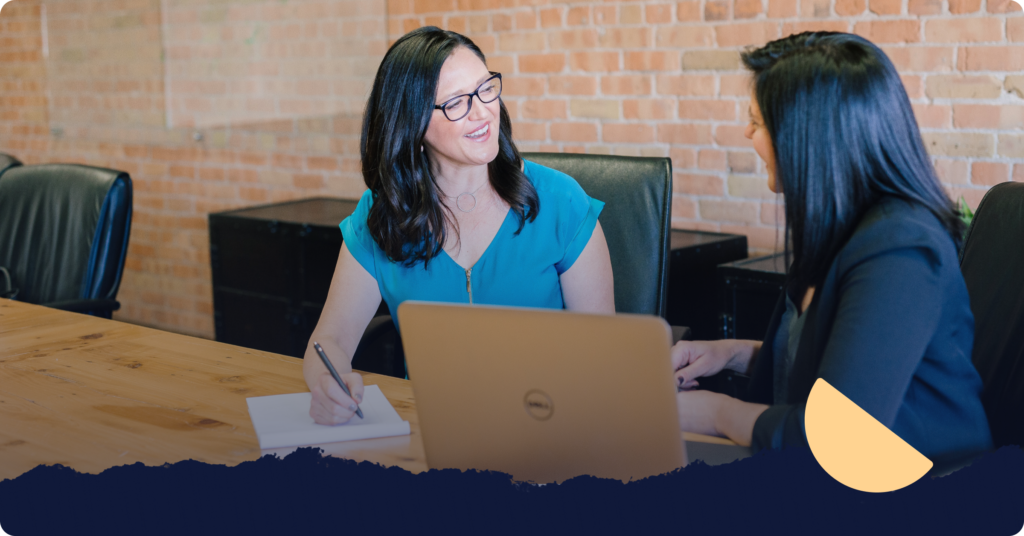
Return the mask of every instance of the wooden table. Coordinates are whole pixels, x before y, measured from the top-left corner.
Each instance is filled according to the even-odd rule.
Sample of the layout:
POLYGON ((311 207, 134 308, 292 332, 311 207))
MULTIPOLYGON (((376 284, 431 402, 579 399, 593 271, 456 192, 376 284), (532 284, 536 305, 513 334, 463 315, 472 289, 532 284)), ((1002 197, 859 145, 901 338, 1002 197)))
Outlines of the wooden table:
MULTIPOLYGON (((80 472, 97 473, 111 467, 140 462, 152 466, 192 459, 208 463, 234 465, 272 452, 284 456, 295 448, 261 450, 248 413, 245 398, 308 391, 302 376, 302 360, 89 316, 0 299, 0 480, 14 478, 41 464, 62 464, 80 472)), ((326 454, 404 468, 414 473, 427 470, 410 381, 367 373, 365 384, 378 385, 402 418, 410 422, 412 435, 318 445, 326 454)), ((684 433, 685 439, 732 444, 727 440, 684 433)))

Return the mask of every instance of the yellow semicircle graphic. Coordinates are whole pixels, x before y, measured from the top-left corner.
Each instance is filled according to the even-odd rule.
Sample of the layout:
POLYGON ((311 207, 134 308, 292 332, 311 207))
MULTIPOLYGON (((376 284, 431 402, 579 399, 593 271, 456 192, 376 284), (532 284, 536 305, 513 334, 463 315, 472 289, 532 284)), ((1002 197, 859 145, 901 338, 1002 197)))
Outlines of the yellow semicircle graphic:
POLYGON ((910 485, 926 474, 932 468, 932 462, 820 377, 812 388, 805 408, 805 429, 808 442, 814 456, 823 469, 838 482, 860 491, 878 493, 894 491, 910 485))

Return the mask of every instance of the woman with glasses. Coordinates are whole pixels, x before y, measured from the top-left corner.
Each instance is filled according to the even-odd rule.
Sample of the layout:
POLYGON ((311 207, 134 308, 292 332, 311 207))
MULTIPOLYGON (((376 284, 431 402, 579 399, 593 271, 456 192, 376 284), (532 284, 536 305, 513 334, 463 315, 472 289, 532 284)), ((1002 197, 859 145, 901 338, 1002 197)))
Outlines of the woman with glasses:
POLYGON ((783 194, 792 261, 784 292, 763 342, 728 340, 678 343, 672 354, 681 388, 697 387, 700 378, 727 369, 753 374, 746 401, 711 392, 686 390, 677 395, 683 430, 722 435, 757 449, 807 445, 803 414, 811 388, 820 377, 936 464, 951 464, 991 448, 991 436, 980 397, 982 382, 971 361, 975 320, 956 254, 963 234, 963 222, 935 175, 899 74, 883 52, 865 39, 849 34, 823 32, 792 35, 741 55, 753 75, 747 136, 766 165, 770 190, 783 194))
POLYGON ((513 141, 508 112, 501 100, 502 75, 488 71, 483 53, 471 40, 457 33, 426 26, 403 36, 390 48, 379 67, 364 115, 361 142, 362 171, 367 188, 354 213, 340 224, 344 240, 326 304, 305 354, 304 376, 312 393, 311 416, 320 424, 339 424, 351 419, 363 390, 361 376, 351 371, 351 358, 382 297, 394 316, 400 303, 409 300, 554 308, 597 313, 614 313, 612 273, 605 237, 597 220, 604 203, 589 197, 568 175, 522 160, 513 141), (352 392, 347 396, 324 367, 312 343, 317 340, 352 392))

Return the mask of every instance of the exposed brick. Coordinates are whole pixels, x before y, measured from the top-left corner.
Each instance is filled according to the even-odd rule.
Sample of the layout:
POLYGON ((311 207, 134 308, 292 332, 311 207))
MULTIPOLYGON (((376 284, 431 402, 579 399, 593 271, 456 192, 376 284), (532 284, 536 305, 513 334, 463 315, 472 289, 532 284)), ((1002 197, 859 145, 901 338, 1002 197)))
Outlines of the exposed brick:
POLYGON ((564 7, 555 7, 553 8, 549 8, 541 9, 539 13, 540 19, 540 24, 542 28, 557 28, 562 26, 563 17, 565 16, 566 10, 564 7))
POLYGON ((618 100, 585 100, 575 99, 570 102, 570 112, 574 118, 620 119, 620 104, 618 100))
POLYGON ((628 120, 663 120, 675 118, 675 99, 630 99, 622 101, 623 109, 623 117, 628 120))
POLYGON ((710 220, 722 222, 731 222, 756 223, 759 219, 759 204, 755 202, 747 202, 707 199, 700 199, 699 203, 700 217, 705 220, 710 220))
POLYGON ((974 13, 979 11, 981 7, 981 0, 949 0, 948 2, 950 14, 959 14, 974 13))
POLYGON ((762 45, 779 37, 779 24, 775 22, 759 22, 757 23, 747 23, 719 25, 715 27, 716 37, 718 45, 722 47, 732 47, 754 45, 762 45))
POLYGON ((680 54, 675 51, 630 51, 625 53, 624 61, 626 70, 639 71, 669 71, 678 70, 680 65, 680 54))
POLYGON ((658 75, 656 78, 656 92, 662 95, 697 96, 713 96, 715 91, 715 83, 714 76, 710 75, 658 75))
POLYGON ((973 71, 1024 71, 1024 44, 1015 46, 977 46, 961 47, 958 60, 960 70, 973 71))
POLYGON ((696 167, 697 155, 696 150, 686 147, 674 146, 670 148, 669 155, 673 163, 673 169, 677 171, 688 169, 692 169, 696 167))
POLYGON ((741 65, 738 52, 732 51, 727 51, 712 50, 708 51, 687 51, 683 53, 682 62, 682 68, 685 70, 734 70, 739 69, 741 65))
POLYGON ((735 19, 748 19, 757 17, 758 15, 762 13, 762 4, 761 0, 735 0, 734 7, 734 11, 733 15, 735 19))
POLYGON ((596 47, 598 38, 597 30, 593 28, 582 28, 584 29, 567 30, 550 33, 550 42, 552 50, 585 49, 590 49, 596 47))
POLYGON ((649 24, 664 24, 673 22, 672 13, 672 4, 647 4, 645 7, 645 22, 649 24))
POLYGON ((878 15, 897 15, 901 13, 902 9, 902 4, 901 0, 870 0, 870 11, 878 15))
MULTIPOLYGON (((866 8, 866 0, 836 0, 834 8, 836 12, 839 16, 854 16, 862 14, 866 8)), ((941 8, 941 1, 940 3, 940 10, 941 8)))
POLYGON ((650 125, 640 124, 624 124, 606 123, 602 125, 602 140, 608 143, 650 143, 654 141, 654 127, 650 125))
POLYGON ((971 184, 990 186, 1007 181, 1010 179, 1010 169, 1009 164, 998 162, 980 162, 976 161, 971 164, 971 184))
POLYGON ((676 10, 677 20, 683 22, 701 21, 701 16, 700 1, 684 1, 677 3, 676 10))
POLYGON ((570 54, 570 68, 575 71, 600 72, 608 72, 620 69, 620 52, 594 52, 574 52, 570 54))
POLYGON ((943 0, 909 0, 908 5, 908 13, 912 15, 937 15, 942 13, 943 0))
POLYGON ((679 119, 700 120, 731 121, 736 120, 735 103, 732 101, 706 100, 680 100, 678 104, 679 114, 679 119))
POLYGON ((519 55, 519 71, 525 73, 552 73, 561 72, 565 67, 565 54, 537 54, 533 55, 519 55))
POLYGON ((992 76, 935 75, 934 75, 926 78, 926 95, 931 99, 939 98, 958 99, 962 98, 975 99, 996 99, 1001 93, 1001 86, 998 80, 992 76))
POLYGON ((721 150, 711 149, 703 149, 698 152, 698 166, 700 169, 721 171, 727 170, 726 156, 726 152, 721 150))
POLYGON ((731 197, 740 198, 748 198, 769 200, 775 198, 776 194, 768 188, 766 176, 750 175, 730 175, 728 178, 728 192, 731 197))
POLYGON ((583 123, 568 122, 564 123, 554 123, 550 124, 551 138, 554 141, 577 142, 593 142, 597 141, 597 128, 595 124, 591 123, 583 123))
POLYGON ((1014 134, 1000 133, 998 138, 998 154, 1003 157, 1012 158, 1024 158, 1024 135, 1018 134, 1014 134))
POLYGON ((663 123, 657 125, 657 141, 663 143, 693 145, 705 145, 710 143, 712 138, 710 126, 698 124, 681 124, 663 123))
POLYGON ((921 76, 913 75, 901 75, 900 77, 906 91, 909 99, 919 99, 924 97, 923 81, 921 76))
POLYGON ((942 182, 949 184, 968 184, 968 172, 969 168, 967 160, 958 160, 942 158, 937 158, 934 162, 934 167, 937 175, 942 182))
POLYGON ((601 77, 601 90, 604 95, 650 95, 652 87, 650 76, 640 75, 615 75, 601 77))
POLYGON ((590 24, 592 15, 590 6, 579 6, 569 9, 566 18, 567 25, 572 26, 577 26, 590 24))
POLYGON ((538 27, 537 15, 531 10, 517 12, 515 15, 515 26, 517 30, 532 30, 538 27))
POLYGON ((543 96, 545 92, 545 78, 537 76, 533 77, 527 76, 514 76, 503 78, 502 99, 514 96, 543 96))
POLYGON ((560 100, 528 99, 522 103, 521 110, 521 117, 525 119, 540 119, 544 120, 559 119, 564 119, 567 117, 565 101, 560 100))
POLYGON ((593 76, 569 75, 564 75, 560 76, 551 76, 548 80, 549 90, 552 95, 595 95, 597 91, 597 78, 593 76))
POLYGON ((697 26, 675 26, 658 27, 656 32, 655 45, 660 48, 687 48, 712 46, 714 43, 714 28, 705 25, 697 26))
POLYGON ((1016 182, 1024 182, 1024 164, 1019 163, 1015 163, 1013 167, 1013 173, 1012 180, 1016 182))
POLYGON ((544 32, 521 32, 519 33, 503 33, 498 35, 498 50, 505 52, 538 51, 544 50, 546 45, 544 32))
POLYGON ((882 48, 899 72, 948 72, 954 69, 955 47, 919 47, 891 46, 882 48))
POLYGON ((988 13, 1018 13, 1022 11, 1021 6, 1012 0, 988 0, 987 3, 988 13))
POLYGON ((957 43, 1002 41, 1004 20, 996 17, 976 18, 933 19, 926 22, 925 29, 925 36, 927 41, 937 43, 957 43))
POLYGON ((948 129, 952 127, 952 111, 950 105, 938 105, 914 104, 912 105, 918 124, 921 128, 948 129))
POLYGON ((715 143, 720 146, 735 147, 752 147, 752 142, 744 136, 745 125, 718 125, 715 129, 714 137, 715 143))
POLYGON ((757 169, 757 156, 755 152, 741 151, 728 151, 727 156, 728 171, 735 173, 754 173, 757 169))
POLYGON ((769 0, 768 17, 771 18, 791 18, 797 15, 797 0, 769 0))
POLYGON ((706 0, 704 12, 704 20, 709 21, 727 20, 729 17, 729 13, 730 3, 724 0, 706 0))
POLYGON ((801 0, 800 5, 800 14, 805 18, 826 18, 831 16, 831 2, 828 0, 801 0))
POLYGON ((1006 25, 1007 39, 1011 42, 1024 42, 1024 18, 1018 17, 1011 18, 1007 18, 1006 25))
MULTIPOLYGON (((916 20, 881 20, 877 21, 859 22, 854 25, 854 32, 876 43, 914 43, 920 41, 920 22, 916 20)), ((874 6, 874 0, 871 5, 874 6)))
POLYGON ((990 134, 972 133, 947 133, 923 132, 922 138, 929 153, 934 156, 986 157, 992 157, 995 152, 995 136, 990 134))
POLYGON ((839 32, 850 32, 850 23, 843 21, 832 20, 828 21, 822 21, 815 21, 788 23, 783 24, 781 35, 786 36, 806 32, 828 31, 839 32))
POLYGON ((620 6, 619 15, 619 20, 620 24, 629 25, 638 25, 643 23, 643 6, 638 4, 625 4, 620 6))
POLYGON ((751 78, 749 74, 735 75, 726 75, 724 74, 720 76, 719 91, 719 96, 737 96, 746 97, 751 94, 751 78))
POLYGON ((639 48, 644 48, 649 46, 652 41, 650 29, 645 27, 614 27, 612 28, 606 28, 605 33, 599 36, 598 40, 601 47, 618 49, 639 48))
POLYGON ((958 104, 953 106, 954 123, 957 128, 998 129, 1010 130, 1024 128, 1024 106, 958 104))
POLYGON ((671 217, 674 219, 682 219, 691 220, 696 218, 696 203, 691 199, 682 195, 673 195, 671 210, 671 217))
POLYGON ((674 193, 708 196, 722 196, 724 193, 724 185, 721 177, 714 175, 707 175, 684 173, 673 173, 673 189, 674 193))
POLYGON ((1019 98, 1024 98, 1024 76, 1018 75, 1009 76, 1007 75, 1004 86, 1007 91, 1015 95, 1019 98))

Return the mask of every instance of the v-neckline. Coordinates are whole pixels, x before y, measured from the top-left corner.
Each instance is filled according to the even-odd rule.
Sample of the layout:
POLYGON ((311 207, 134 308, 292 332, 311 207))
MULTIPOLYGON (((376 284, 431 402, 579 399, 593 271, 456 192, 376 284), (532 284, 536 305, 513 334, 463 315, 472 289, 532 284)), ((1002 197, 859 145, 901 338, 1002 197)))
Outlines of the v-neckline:
POLYGON ((442 249, 442 252, 446 258, 463 272, 467 272, 484 260, 491 250, 494 244, 503 233, 512 211, 510 206, 499 228, 484 251, 471 267, 464 267, 451 257, 446 250, 442 249))

